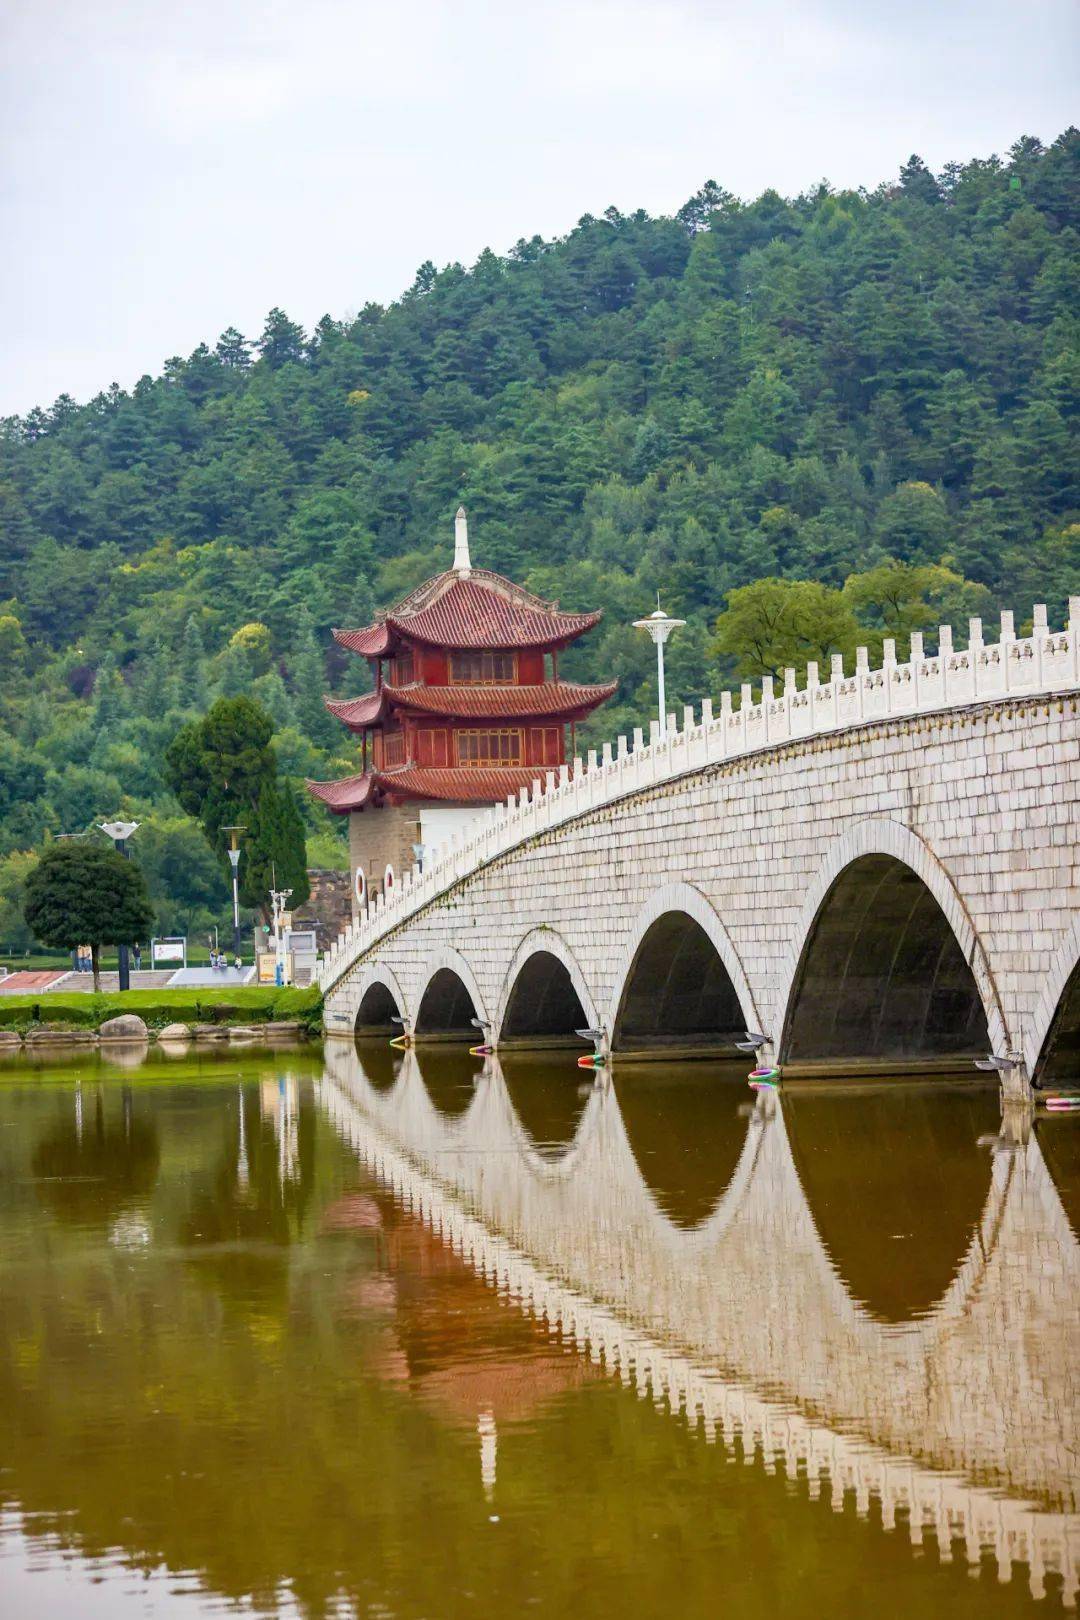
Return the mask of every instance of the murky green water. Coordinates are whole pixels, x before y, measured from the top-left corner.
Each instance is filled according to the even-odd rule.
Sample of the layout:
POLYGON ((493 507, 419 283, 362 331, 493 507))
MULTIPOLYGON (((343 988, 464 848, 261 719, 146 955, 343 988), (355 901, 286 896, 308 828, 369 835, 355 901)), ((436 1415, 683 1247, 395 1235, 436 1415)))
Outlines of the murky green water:
POLYGON ((1080 1120, 1002 1121, 995 1091, 950 1085, 818 1086, 755 1099, 741 1067, 628 1065, 596 1078, 566 1056, 498 1061, 331 1044, 325 1054, 232 1054, 118 1069, 100 1061, 5 1067, 0 1078, 0 1613, 14 1617, 200 1616, 228 1612, 315 1616, 821 1616, 998 1615, 1074 1602, 1080 1548, 1076 1368, 1080 1339, 1080 1120))

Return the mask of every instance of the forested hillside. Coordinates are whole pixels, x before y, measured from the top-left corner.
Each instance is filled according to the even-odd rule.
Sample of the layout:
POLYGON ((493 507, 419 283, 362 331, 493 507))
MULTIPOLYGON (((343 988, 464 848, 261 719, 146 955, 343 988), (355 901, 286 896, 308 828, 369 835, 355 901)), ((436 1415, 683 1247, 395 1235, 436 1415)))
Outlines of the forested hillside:
MULTIPOLYGON (((41 839, 124 809, 145 820, 137 845, 165 926, 200 928, 219 907, 222 880, 214 858, 163 786, 162 754, 178 727, 218 694, 252 693, 272 715, 278 759, 294 778, 353 769, 351 740, 322 710, 322 693, 361 691, 367 672, 330 643, 331 625, 355 626, 451 558, 453 509, 468 506, 474 558, 577 610, 603 606, 605 622, 567 662, 567 674, 620 677, 618 704, 597 716, 600 733, 647 717, 653 649, 629 624, 663 591, 665 607, 690 621, 669 654, 676 702, 718 690, 735 666, 712 646, 712 628, 730 590, 769 575, 839 584, 887 558, 944 565, 985 589, 956 597, 1016 608, 1022 621, 1037 598, 1059 615, 1067 592, 1080 588, 1077 466, 1079 133, 1072 129, 1047 148, 1026 137, 1008 155, 930 171, 916 158, 874 193, 816 190, 788 201, 771 191, 747 205, 710 183, 673 216, 587 215, 564 239, 520 241, 505 257, 486 250, 472 268, 421 266, 412 287, 389 309, 367 304, 353 320, 322 319, 309 334, 276 309, 254 340, 231 330, 125 392, 115 386, 83 406, 66 397, 0 428, 0 943, 14 936, 2 906, 41 839)), ((332 860, 340 834, 303 795, 315 861, 332 860)))

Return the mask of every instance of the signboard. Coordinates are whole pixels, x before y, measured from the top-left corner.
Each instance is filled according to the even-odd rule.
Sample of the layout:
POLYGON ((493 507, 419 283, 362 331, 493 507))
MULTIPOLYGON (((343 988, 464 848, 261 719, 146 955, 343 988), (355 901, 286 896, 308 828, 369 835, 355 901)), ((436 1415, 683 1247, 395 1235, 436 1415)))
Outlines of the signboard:
POLYGON ((265 952, 258 955, 258 983, 274 985, 276 981, 276 972, 277 960, 274 952, 265 952))
POLYGON ((186 937, 166 937, 151 940, 151 961, 154 966, 160 963, 171 963, 178 962, 186 967, 186 937))
POLYGON ((302 929, 290 929, 286 936, 286 947, 289 952, 296 954, 307 954, 314 955, 316 951, 316 936, 314 930, 302 929))

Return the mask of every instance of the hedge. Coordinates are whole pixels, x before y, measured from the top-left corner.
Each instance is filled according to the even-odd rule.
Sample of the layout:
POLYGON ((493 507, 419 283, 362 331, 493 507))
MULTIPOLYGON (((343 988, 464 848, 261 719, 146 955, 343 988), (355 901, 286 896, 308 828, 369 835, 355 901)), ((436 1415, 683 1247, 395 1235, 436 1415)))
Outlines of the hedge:
POLYGON ((96 1029, 105 1020, 128 1012, 141 1016, 150 1028, 159 1028, 171 1022, 234 1022, 251 1023, 297 1019, 311 1029, 320 1027, 322 1000, 318 987, 304 989, 269 986, 235 986, 214 995, 212 987, 115 992, 98 995, 76 992, 35 993, 0 995, 0 1027, 26 1029, 41 1022, 96 1029))

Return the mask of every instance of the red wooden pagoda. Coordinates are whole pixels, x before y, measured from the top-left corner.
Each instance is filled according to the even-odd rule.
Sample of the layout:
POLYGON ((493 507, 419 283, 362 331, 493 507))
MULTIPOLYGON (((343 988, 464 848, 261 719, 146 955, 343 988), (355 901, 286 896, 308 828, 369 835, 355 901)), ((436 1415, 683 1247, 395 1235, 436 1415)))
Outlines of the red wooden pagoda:
POLYGON ((566 762, 566 731, 614 693, 616 684, 583 685, 558 679, 558 652, 598 623, 601 613, 566 614, 497 574, 471 568, 465 511, 458 509, 454 567, 424 583, 366 629, 333 631, 337 642, 369 660, 376 688, 364 697, 342 701, 324 699, 329 710, 363 740, 362 772, 339 781, 307 785, 333 812, 350 815, 350 847, 355 896, 373 892, 414 861, 416 845, 429 852, 474 818, 481 807, 499 802, 566 762))

